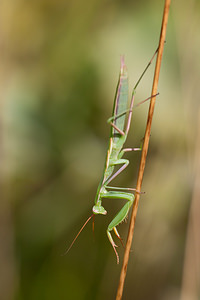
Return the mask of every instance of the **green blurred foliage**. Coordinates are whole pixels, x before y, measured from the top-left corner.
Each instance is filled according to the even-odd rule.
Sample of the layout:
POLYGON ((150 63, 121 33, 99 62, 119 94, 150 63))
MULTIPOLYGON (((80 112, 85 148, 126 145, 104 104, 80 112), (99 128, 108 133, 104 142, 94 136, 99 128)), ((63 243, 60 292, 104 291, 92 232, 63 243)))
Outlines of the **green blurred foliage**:
MULTIPOLYGON (((2 0, 0 5, 1 59, 1 187, 2 192, 1 211, 1 236, 2 253, 0 257, 2 290, 1 299, 33 300, 76 299, 114 299, 118 282, 120 269, 106 235, 106 227, 124 201, 105 200, 105 207, 109 212, 106 217, 95 217, 95 242, 92 235, 91 224, 86 227, 67 256, 61 256, 65 251, 84 222, 91 212, 97 186, 102 173, 110 129, 106 121, 110 117, 119 71, 119 56, 124 53, 130 76, 130 91, 139 77, 158 44, 164 1, 90 1, 70 1, 50 0, 30 1, 18 0, 12 1, 2 0)), ((199 53, 200 38, 198 32, 200 16, 199 1, 183 2, 179 1, 172 3, 159 85, 160 94, 157 101, 143 186, 145 193, 141 198, 123 299, 158 299, 169 300, 178 299, 180 293, 188 212, 193 186, 194 152, 199 105, 198 84, 200 72, 199 53)), ((148 107, 147 103, 135 109, 127 146, 137 147, 144 135, 148 107)), ((130 165, 126 172, 114 182, 121 186, 135 186, 140 158, 140 153, 129 153, 130 165)), ((141 101, 150 95, 153 76, 153 65, 138 87, 136 101, 141 101)), ((122 237, 126 237, 128 224, 124 223, 118 227, 122 237)), ((121 246, 119 251, 121 262, 124 251, 121 246)))

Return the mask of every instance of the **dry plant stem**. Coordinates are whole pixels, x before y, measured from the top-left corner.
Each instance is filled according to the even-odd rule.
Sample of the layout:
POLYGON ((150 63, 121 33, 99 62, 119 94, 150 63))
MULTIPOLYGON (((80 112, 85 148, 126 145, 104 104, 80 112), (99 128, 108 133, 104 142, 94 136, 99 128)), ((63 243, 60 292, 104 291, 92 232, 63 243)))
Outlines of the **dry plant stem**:
MULTIPOLYGON (((133 207, 130 223, 126 246, 125 251, 123 263, 121 271, 119 283, 117 293, 116 300, 121 300, 122 296, 125 278, 126 275, 130 251, 133 237, 135 223, 140 195, 140 193, 136 193, 136 195, 133 207)), ((157 93, 157 89, 162 57, 163 51, 166 33, 170 3, 170 0, 166 0, 165 3, 162 24, 161 31, 160 35, 159 46, 156 63, 152 91, 151 95, 153 96, 157 93)), ((136 190, 140 192, 141 188, 146 159, 148 149, 152 120, 154 109, 156 97, 152 97, 151 99, 148 116, 145 134, 144 139, 139 170, 137 182, 136 190)))

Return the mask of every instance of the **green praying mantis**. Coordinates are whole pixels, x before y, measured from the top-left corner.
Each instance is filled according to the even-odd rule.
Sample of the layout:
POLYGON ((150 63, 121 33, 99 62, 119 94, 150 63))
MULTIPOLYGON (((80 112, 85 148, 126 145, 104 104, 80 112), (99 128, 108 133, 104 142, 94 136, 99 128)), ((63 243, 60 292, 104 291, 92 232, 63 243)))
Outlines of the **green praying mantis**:
MULTIPOLYGON (((112 187, 108 185, 114 179, 124 170, 125 170, 129 163, 128 159, 123 158, 123 156, 126 152, 142 150, 139 148, 122 148, 127 138, 130 127, 132 117, 136 88, 152 62, 158 50, 157 49, 133 89, 130 106, 127 110, 128 102, 128 75, 126 66, 124 62, 124 56, 121 56, 120 73, 115 97, 114 101, 112 117, 108 119, 108 122, 111 126, 110 137, 103 174, 98 187, 92 210, 92 214, 85 222, 71 244, 66 253, 69 251, 77 238, 90 219, 99 214, 106 216, 107 212, 103 206, 101 201, 105 198, 110 199, 123 199, 127 201, 125 204, 109 224, 107 230, 107 235, 117 257, 117 263, 119 263, 119 256, 117 250, 116 251, 117 246, 114 241, 111 234, 112 230, 116 234, 117 238, 122 242, 120 235, 116 227, 125 220, 131 207, 133 204, 135 198, 133 192, 139 192, 133 188, 112 187), (119 169, 115 172, 115 167, 120 165, 119 169), (127 122, 126 121, 126 116, 128 113, 127 122)), ((152 97, 150 97, 139 103, 140 104, 152 97)))

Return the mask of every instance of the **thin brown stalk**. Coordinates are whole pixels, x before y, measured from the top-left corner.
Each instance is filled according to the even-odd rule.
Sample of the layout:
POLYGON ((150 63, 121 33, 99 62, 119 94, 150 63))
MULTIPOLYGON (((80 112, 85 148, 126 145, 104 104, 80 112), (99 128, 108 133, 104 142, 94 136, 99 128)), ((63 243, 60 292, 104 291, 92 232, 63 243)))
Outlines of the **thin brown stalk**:
MULTIPOLYGON (((130 253, 133 236, 135 224, 136 217, 139 203, 140 193, 136 193, 135 199, 132 212, 129 228, 125 251, 121 272, 120 277, 116 298, 116 300, 121 300, 122 298, 124 283, 126 275, 129 257, 129 253, 130 253)), ((159 47, 157 57, 156 63, 153 83, 151 96, 158 94, 157 93, 157 89, 162 58, 163 52, 167 26, 169 11, 170 4, 170 0, 165 0, 165 4, 164 8, 162 24, 159 43, 159 47)), ((146 127, 142 151, 140 164, 137 182, 136 190, 140 192, 142 183, 147 154, 150 136, 151 127, 156 97, 152 97, 150 103, 149 110, 146 127)))

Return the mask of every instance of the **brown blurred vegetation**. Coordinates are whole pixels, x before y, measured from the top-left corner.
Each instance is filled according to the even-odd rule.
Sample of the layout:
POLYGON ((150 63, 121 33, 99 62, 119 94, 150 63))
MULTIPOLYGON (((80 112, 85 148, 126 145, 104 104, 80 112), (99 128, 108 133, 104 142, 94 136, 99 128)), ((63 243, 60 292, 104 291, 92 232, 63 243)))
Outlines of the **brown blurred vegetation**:
MULTIPOLYGON (((2 0, 0 4, 0 62, 1 96, 0 132, 1 136, 0 157, 1 164, 0 173, 1 200, 0 209, 0 299, 40 300, 69 299, 114 299, 118 282, 120 267, 116 265, 116 259, 106 235, 106 228, 115 213, 121 206, 123 201, 105 200, 105 207, 109 212, 106 217, 95 217, 95 242, 92 235, 91 223, 86 227, 74 246, 66 256, 61 256, 91 212, 97 186, 101 176, 109 134, 109 127, 105 121, 110 117, 119 71, 119 56, 124 53, 130 76, 130 90, 139 77, 158 44, 164 2, 156 0, 150 1, 82 1, 38 0, 34 1, 14 0, 2 0)), ((187 255, 185 256, 186 235, 189 215, 199 229, 199 186, 200 154, 198 130, 200 62, 199 58, 200 40, 199 32, 200 14, 199 1, 172 1, 159 87, 160 94, 157 101, 143 186, 145 193, 141 198, 135 231, 130 262, 125 286, 124 299, 154 299, 168 300, 181 299, 198 300, 200 288, 189 283, 198 279, 198 274, 193 274, 196 266, 199 272, 199 239, 193 255, 193 238, 189 239, 187 255), (195 197, 195 214, 189 214, 190 204, 195 197)), ((135 110, 127 146, 137 147, 143 137, 148 107, 146 103, 135 110)), ((115 181, 115 185, 135 187, 140 153, 129 153, 130 165, 127 171, 115 181)), ((138 88, 136 101, 141 101, 150 95, 153 76, 153 65, 138 88)), ((118 229, 125 240, 128 226, 125 222, 118 229)), ((122 246, 119 250, 121 261, 124 253, 122 246)))

